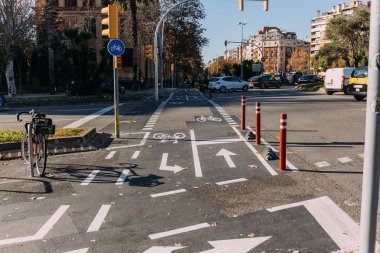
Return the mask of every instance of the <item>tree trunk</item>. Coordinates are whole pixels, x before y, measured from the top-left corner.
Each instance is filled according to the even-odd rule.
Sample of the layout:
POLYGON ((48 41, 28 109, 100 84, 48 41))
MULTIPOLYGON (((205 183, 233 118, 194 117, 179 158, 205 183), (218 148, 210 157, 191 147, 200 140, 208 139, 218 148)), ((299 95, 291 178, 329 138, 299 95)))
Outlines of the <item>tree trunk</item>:
POLYGON ((16 94, 16 88, 14 76, 13 56, 10 56, 8 59, 7 66, 6 64, 6 69, 5 73, 7 82, 8 90, 8 96, 15 96, 16 94))
POLYGON ((133 47, 133 83, 137 83, 137 73, 138 69, 137 62, 138 42, 137 23, 137 9, 136 0, 130 0, 131 15, 132 21, 132 27, 133 47))
POLYGON ((54 51, 50 46, 48 49, 48 54, 49 68, 49 72, 50 90, 50 94, 55 94, 56 90, 55 83, 55 78, 54 61, 54 51))

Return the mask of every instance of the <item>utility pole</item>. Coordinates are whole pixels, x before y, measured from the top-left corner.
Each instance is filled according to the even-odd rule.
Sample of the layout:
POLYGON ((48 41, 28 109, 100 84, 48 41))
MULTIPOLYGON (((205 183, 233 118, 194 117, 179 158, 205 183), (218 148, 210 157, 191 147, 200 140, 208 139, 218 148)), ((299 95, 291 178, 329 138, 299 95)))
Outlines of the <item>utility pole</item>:
POLYGON ((380 0, 373 0, 371 3, 369 52, 368 75, 367 98, 365 137, 365 154, 364 159, 361 209, 360 230, 360 253, 374 253, 376 240, 377 210, 379 193, 380 147, 380 88, 379 90, 380 79, 380 0))
POLYGON ((243 31, 244 25, 248 24, 247 23, 241 22, 239 22, 238 25, 241 25, 241 47, 240 51, 241 65, 240 75, 240 79, 243 80, 244 76, 243 69, 243 31))

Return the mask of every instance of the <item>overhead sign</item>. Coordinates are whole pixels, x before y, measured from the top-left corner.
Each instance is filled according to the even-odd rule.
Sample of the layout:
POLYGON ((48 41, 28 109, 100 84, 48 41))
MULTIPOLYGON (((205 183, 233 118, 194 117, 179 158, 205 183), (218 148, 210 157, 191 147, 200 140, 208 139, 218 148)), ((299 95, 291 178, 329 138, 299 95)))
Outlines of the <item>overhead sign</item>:
POLYGON ((125 49, 125 46, 123 42, 119 39, 114 39, 110 40, 107 46, 108 51, 111 55, 116 56, 120 56, 124 53, 125 49))

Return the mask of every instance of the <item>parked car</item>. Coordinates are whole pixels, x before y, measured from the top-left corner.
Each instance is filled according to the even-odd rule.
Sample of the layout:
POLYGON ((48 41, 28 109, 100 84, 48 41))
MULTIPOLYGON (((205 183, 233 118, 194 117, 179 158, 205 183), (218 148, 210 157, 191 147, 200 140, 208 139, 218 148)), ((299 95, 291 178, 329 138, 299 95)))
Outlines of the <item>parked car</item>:
POLYGON ((307 83, 311 83, 320 82, 320 78, 319 80, 318 76, 314 75, 302 75, 302 76, 298 78, 297 83, 300 84, 307 83))
POLYGON ((325 74, 324 85, 325 90, 328 95, 332 95, 333 93, 342 91, 346 94, 348 94, 347 90, 348 82, 349 84, 349 79, 354 69, 355 68, 331 68, 333 69, 328 69, 325 74))
POLYGON ((291 72, 286 74, 286 78, 289 82, 290 83, 294 85, 295 85, 299 78, 300 77, 304 74, 301 72, 291 72))
POLYGON ((226 76, 224 77, 216 77, 212 79, 209 83, 209 89, 214 90, 212 91, 219 90, 220 92, 224 92, 228 90, 240 90, 247 91, 249 88, 249 83, 247 82, 231 76, 226 76))
POLYGON ((263 75, 259 76, 255 76, 248 79, 249 82, 253 87, 257 87, 262 89, 270 87, 280 88, 281 86, 281 81, 276 80, 275 78, 269 75, 263 75))
POLYGON ((4 96, 2 95, 0 95, 0 110, 4 110, 6 107, 6 100, 4 96))
POLYGON ((364 67, 362 68, 358 68, 354 69, 349 79, 349 83, 347 87, 347 91, 349 95, 353 95, 356 100, 361 101, 367 96, 368 76, 368 67, 364 67))
MULTIPOLYGON (((108 93, 112 92, 111 93, 115 92, 114 91, 114 84, 108 81, 103 81, 100 86, 100 91, 108 93)), ((125 93, 126 91, 125 87, 121 85, 119 85, 119 92, 121 93, 125 93)))

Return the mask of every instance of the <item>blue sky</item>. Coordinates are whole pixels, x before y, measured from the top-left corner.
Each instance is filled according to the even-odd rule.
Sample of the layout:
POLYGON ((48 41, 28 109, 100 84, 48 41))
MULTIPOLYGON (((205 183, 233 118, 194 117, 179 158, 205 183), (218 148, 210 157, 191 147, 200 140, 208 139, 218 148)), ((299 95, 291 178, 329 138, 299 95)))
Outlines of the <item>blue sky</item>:
MULTIPOLYGON (((209 45, 203 48, 203 59, 205 63, 217 56, 222 56, 225 51, 224 40, 236 41, 240 41, 241 37, 241 26, 236 25, 240 22, 247 22, 248 24, 244 26, 244 37, 256 34, 258 30, 264 26, 276 26, 284 30, 291 32, 296 32, 298 38, 302 39, 306 36, 310 36, 310 20, 316 16, 317 10, 324 12, 330 10, 332 6, 353 1, 351 0, 269 0, 269 10, 265 13, 262 8, 262 2, 258 1, 249 1, 245 0, 245 8, 243 12, 238 11, 238 0, 201 0, 204 5, 207 17, 201 23, 206 30, 204 34, 209 40, 209 45)), ((238 46, 237 44, 229 44, 228 49, 238 46)))

